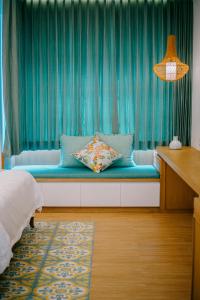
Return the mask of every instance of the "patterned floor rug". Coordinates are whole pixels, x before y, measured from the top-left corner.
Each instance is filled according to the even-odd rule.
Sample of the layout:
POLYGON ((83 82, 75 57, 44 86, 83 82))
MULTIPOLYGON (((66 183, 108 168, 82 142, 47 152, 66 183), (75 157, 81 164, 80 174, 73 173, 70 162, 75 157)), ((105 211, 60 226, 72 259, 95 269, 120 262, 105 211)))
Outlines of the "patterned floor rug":
POLYGON ((89 299, 89 295, 91 272, 91 266, 94 230, 94 224, 91 222, 36 222, 34 230, 27 227, 24 231, 21 240, 14 246, 14 256, 9 266, 6 270, 0 277, 0 299, 29 299, 37 300, 41 299, 60 300, 70 300, 75 299, 84 300, 89 299))

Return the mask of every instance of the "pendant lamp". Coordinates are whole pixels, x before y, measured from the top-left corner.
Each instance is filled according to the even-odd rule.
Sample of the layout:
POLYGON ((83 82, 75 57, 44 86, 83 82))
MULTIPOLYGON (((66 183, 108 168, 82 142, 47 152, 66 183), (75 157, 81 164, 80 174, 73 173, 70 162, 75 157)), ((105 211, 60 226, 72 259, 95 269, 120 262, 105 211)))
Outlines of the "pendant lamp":
POLYGON ((173 35, 169 35, 168 37, 166 54, 161 63, 155 65, 153 69, 155 73, 161 80, 168 81, 175 81, 180 79, 188 72, 189 68, 190 67, 186 64, 182 63, 178 57, 177 58, 176 45, 176 37, 173 35))

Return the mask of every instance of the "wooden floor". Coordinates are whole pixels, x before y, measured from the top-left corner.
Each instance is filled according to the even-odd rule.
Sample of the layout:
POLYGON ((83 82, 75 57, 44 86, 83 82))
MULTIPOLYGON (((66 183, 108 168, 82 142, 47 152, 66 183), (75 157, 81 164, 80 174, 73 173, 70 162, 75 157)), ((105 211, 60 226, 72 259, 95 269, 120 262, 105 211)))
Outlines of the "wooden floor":
POLYGON ((42 213, 37 215, 35 219, 58 220, 95 220, 96 227, 92 274, 91 300, 110 300, 114 299, 127 300, 190 300, 192 254, 192 214, 175 213, 171 214, 154 212, 156 213, 133 212, 129 213, 124 212, 114 213, 80 213, 73 212, 69 213, 42 213))

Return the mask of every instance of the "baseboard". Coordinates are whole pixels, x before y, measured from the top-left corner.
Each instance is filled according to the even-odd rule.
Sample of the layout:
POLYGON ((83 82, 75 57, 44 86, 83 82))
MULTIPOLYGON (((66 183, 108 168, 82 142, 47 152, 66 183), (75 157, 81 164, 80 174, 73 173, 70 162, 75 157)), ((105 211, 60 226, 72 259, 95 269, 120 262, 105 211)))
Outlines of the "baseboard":
MULTIPOLYGON (((191 213, 192 215, 193 211, 191 210, 161 210, 160 208, 142 207, 45 207, 42 209, 42 213, 123 213, 121 212, 130 213, 173 213, 191 213)), ((37 213, 38 215, 41 213, 37 213)))
POLYGON ((42 213, 113 213, 128 212, 126 213, 135 212, 148 212, 152 213, 156 212, 160 212, 160 208, 142 207, 45 207, 42 209, 42 213))

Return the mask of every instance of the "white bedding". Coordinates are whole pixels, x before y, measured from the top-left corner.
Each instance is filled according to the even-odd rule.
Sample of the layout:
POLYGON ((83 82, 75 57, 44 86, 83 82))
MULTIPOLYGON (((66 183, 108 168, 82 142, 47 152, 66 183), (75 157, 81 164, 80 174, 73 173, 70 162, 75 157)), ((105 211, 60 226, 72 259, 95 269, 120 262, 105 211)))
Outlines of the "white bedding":
POLYGON ((31 217, 37 209, 41 208, 43 203, 42 195, 40 191, 39 187, 34 178, 28 173, 24 171, 17 171, 4 171, 0 172, 0 273, 2 273, 9 264, 10 260, 12 256, 12 247, 20 238, 23 230, 29 222, 31 217))

